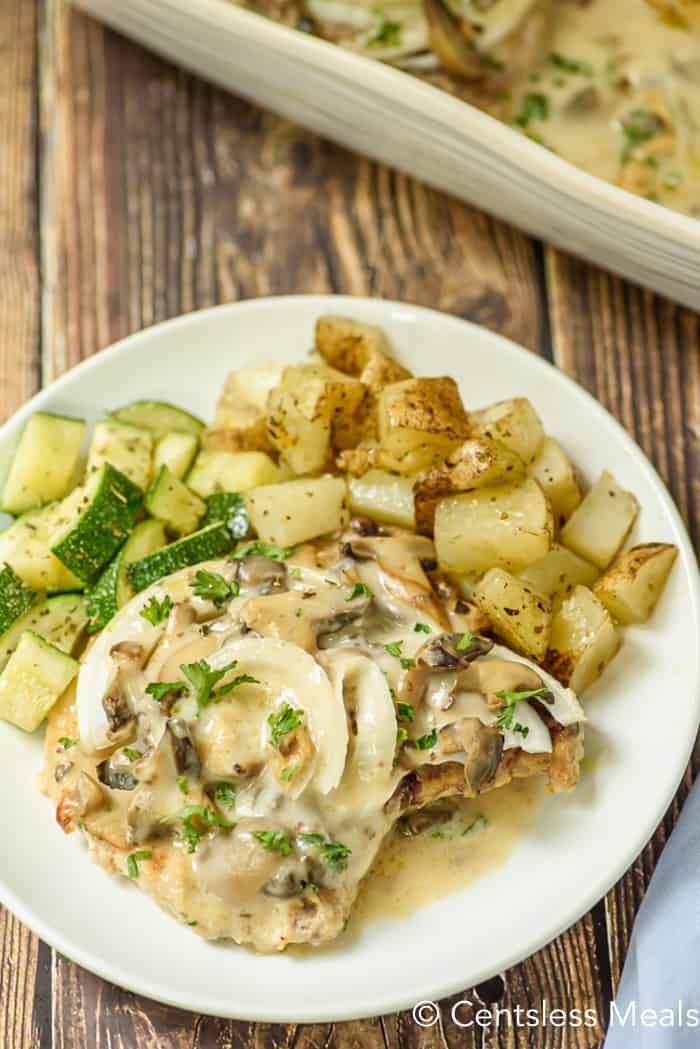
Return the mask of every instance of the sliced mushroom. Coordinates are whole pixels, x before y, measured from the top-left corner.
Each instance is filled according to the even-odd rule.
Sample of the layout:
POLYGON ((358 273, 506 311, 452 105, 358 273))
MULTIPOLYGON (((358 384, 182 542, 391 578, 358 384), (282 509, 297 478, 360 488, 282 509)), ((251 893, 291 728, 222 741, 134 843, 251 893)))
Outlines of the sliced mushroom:
POLYGON ((201 764, 196 747, 193 742, 186 722, 180 718, 170 718, 166 725, 166 730, 170 735, 176 769, 179 774, 188 773, 193 776, 198 777, 201 771, 201 764))
POLYGON ((138 787, 139 781, 130 768, 113 763, 112 759, 108 758, 97 765, 96 770, 99 779, 101 783, 113 790, 130 791, 134 790, 138 787))
POLYGON ((464 718, 442 730, 439 737, 439 743, 445 754, 460 752, 465 754, 464 767, 466 791, 477 794, 494 779, 503 752, 504 742, 503 735, 496 726, 484 726, 478 718, 464 718))
POLYGON ((476 635, 463 648, 459 648, 464 635, 443 633, 432 637, 421 646, 415 657, 415 666, 404 673, 398 697, 403 702, 409 703, 415 708, 419 706, 423 699, 430 674, 437 671, 461 671, 470 665, 472 661, 490 652, 494 642, 476 635))
POLYGON ((252 590, 261 595, 267 594, 285 589, 287 578, 287 567, 284 563, 253 554, 236 561, 236 580, 243 589, 252 590))
POLYGON ((364 594, 348 602, 348 592, 344 587, 326 587, 321 589, 304 591, 294 590, 251 598, 243 607, 242 615, 248 628, 263 637, 288 641, 313 654, 327 636, 361 619, 369 606, 371 598, 364 594))
POLYGON ((113 660, 122 665, 132 665, 136 668, 140 668, 144 665, 145 651, 143 646, 137 642, 123 641, 112 646, 109 653, 113 660))
POLYGON ((118 693, 113 693, 104 697, 102 701, 102 706, 106 716, 110 735, 116 733, 123 729, 133 721, 133 713, 126 697, 118 693))

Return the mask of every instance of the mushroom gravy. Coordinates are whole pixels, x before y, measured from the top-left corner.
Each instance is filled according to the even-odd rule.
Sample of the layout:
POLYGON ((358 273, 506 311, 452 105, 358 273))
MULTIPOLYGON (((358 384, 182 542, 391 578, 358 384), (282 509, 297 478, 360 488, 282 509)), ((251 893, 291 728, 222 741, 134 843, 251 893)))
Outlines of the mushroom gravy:
POLYGON ((427 843, 446 845, 445 872, 430 881, 442 893, 504 851, 514 821, 504 820, 502 834, 467 825, 471 809, 451 800, 469 795, 489 808, 488 792, 516 780, 546 775, 552 790, 570 789, 577 781, 582 748, 582 711, 574 695, 533 665, 472 630, 482 625, 477 611, 459 600, 450 585, 434 576, 432 542, 407 533, 367 537, 350 533, 338 543, 307 545, 283 563, 257 557, 209 563, 179 572, 138 595, 117 615, 86 653, 77 687, 49 716, 43 787, 57 805, 57 819, 65 831, 81 828, 93 858, 108 870, 128 875, 166 910, 208 939, 229 938, 264 952, 306 943, 316 946, 334 940, 344 928, 359 889, 394 825, 416 837, 391 840, 370 884, 386 885, 386 873, 413 853, 426 856, 427 843), (216 574, 231 595, 219 606, 195 593, 200 572, 216 574), (141 614, 152 599, 171 605, 157 624, 141 614), (530 701, 498 698, 526 691, 530 701))

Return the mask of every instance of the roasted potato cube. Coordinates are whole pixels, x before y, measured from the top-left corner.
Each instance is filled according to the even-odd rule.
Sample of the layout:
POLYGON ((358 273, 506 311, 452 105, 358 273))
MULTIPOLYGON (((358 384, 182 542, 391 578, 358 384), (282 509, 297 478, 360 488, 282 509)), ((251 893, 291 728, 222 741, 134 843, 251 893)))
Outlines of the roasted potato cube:
POLYGON ((605 570, 622 545, 637 516, 639 505, 635 496, 621 488, 609 471, 603 471, 599 479, 586 495, 581 503, 561 530, 560 539, 562 543, 585 559, 605 570))
POLYGON ((561 526, 581 502, 581 494, 573 465, 559 443, 553 438, 545 436, 539 451, 529 467, 528 472, 540 485, 551 504, 557 526, 561 526))
POLYGON ((594 594, 586 586, 577 586, 569 597, 564 600, 552 619, 546 666, 558 680, 580 694, 594 682, 617 652, 622 641, 607 610, 594 594))
POLYGON ((438 559, 442 570, 459 574, 484 571, 495 566, 517 573, 529 564, 542 558, 550 548, 552 538, 550 509, 541 489, 535 481, 528 479, 517 485, 486 488, 442 500, 436 509, 434 534, 438 559))
POLYGON ((405 475, 417 472, 430 466, 453 450, 456 445, 468 436, 468 421, 457 385, 451 377, 409 379, 387 386, 379 396, 378 411, 379 443, 383 452, 396 461, 399 472, 405 475))
POLYGON ((198 454, 187 478, 187 486, 203 499, 217 492, 244 491, 262 485, 274 483, 281 479, 281 470, 266 453, 253 451, 234 452, 215 450, 202 450, 198 454))
POLYGON ((281 383, 270 392, 268 399, 267 432, 282 461, 298 475, 318 472, 330 465, 333 449, 355 443, 361 437, 362 423, 362 409, 367 397, 367 389, 362 383, 326 366, 313 364, 284 368, 281 383))
POLYGON ((595 594, 617 622, 625 624, 646 622, 660 597, 677 555, 676 545, 663 543, 648 543, 638 545, 622 553, 593 586, 595 594))
POLYGON ((347 490, 345 480, 325 475, 319 478, 303 478, 277 484, 263 486, 247 493, 245 498, 250 520, 259 537, 266 542, 284 547, 292 546, 335 531, 345 526, 349 517, 346 507, 347 490))
POLYGON ((566 548, 555 543, 543 558, 527 566, 520 574, 520 578, 538 592, 550 597, 556 605, 561 599, 571 593, 576 586, 581 585, 592 587, 599 574, 598 569, 593 565, 566 548))
POLYGON ((439 501, 447 495, 492 485, 517 482, 524 476, 525 467, 521 459, 503 445, 488 437, 481 436, 467 439, 448 456, 445 462, 434 467, 415 483, 415 510, 417 531, 427 534, 432 534, 436 507, 439 501))
POLYGON ((316 323, 315 344, 317 350, 328 364, 346 374, 357 377, 376 395, 388 384, 398 382, 411 376, 409 371, 393 360, 387 339, 380 328, 338 316, 329 315, 320 317, 316 323))
POLYGON ((377 469, 372 469, 359 478, 352 478, 349 482, 350 509, 353 514, 369 517, 376 521, 410 529, 415 528, 413 487, 415 478, 411 477, 402 477, 377 469))
POLYGON ((514 398, 492 404, 480 410, 469 413, 469 423, 472 435, 477 435, 490 437, 504 445, 518 456, 526 465, 534 460, 540 449, 544 438, 544 430, 540 419, 532 403, 526 398, 514 398))
POLYGON ((271 451, 273 447, 268 435, 266 425, 266 406, 269 393, 280 381, 282 370, 281 365, 269 364, 258 368, 245 368, 229 373, 218 401, 213 422, 204 431, 202 441, 203 447, 231 451, 244 450, 271 451))
POLYGON ((493 568, 484 575, 475 591, 475 603, 490 619, 494 630, 507 644, 527 657, 539 662, 545 658, 548 647, 552 608, 550 599, 534 590, 501 568, 493 568))

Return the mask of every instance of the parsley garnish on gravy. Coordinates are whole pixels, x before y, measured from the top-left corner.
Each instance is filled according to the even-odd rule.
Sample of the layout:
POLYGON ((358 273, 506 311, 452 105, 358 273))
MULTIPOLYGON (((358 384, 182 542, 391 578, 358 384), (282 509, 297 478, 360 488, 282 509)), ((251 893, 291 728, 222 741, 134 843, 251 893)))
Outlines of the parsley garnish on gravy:
POLYGON ((166 823, 181 821, 183 826, 178 839, 187 845, 187 850, 190 854, 195 851, 200 840, 213 827, 224 829, 233 829, 236 825, 208 806, 196 805, 188 805, 171 816, 162 817, 160 823, 166 823))
POLYGON ((322 834, 300 832, 298 837, 303 844, 318 847, 325 862, 335 871, 339 873, 347 869, 348 859, 351 854, 351 849, 342 843, 325 838, 322 834))
POLYGON ((128 877, 133 880, 137 878, 139 873, 138 862, 149 860, 152 858, 152 852, 149 850, 139 850, 128 855, 127 860, 127 869, 128 877))
POLYGON ((203 570, 198 570, 191 585, 193 592, 196 596, 209 601, 219 607, 239 594, 239 584, 235 581, 228 583, 221 574, 203 570))
POLYGON ((512 691, 504 689, 497 692, 496 696, 504 701, 503 705, 497 717, 497 725, 521 734, 525 738, 529 733, 529 728, 518 723, 513 723, 515 707, 518 702, 525 701, 532 698, 545 698, 551 695, 549 689, 544 687, 534 690, 512 691))
POLYGON ((240 559, 252 555, 262 556, 271 560, 279 561, 284 560, 292 555, 295 551, 296 547, 285 548, 260 540, 251 540, 241 547, 232 555, 234 559, 240 559))
POLYGON ((294 709, 285 701, 279 708, 268 716, 268 724, 271 730, 270 737, 270 741, 273 746, 277 745, 282 737, 301 725, 303 721, 304 710, 300 709, 294 709))
POLYGON ((371 599, 373 595, 369 587, 364 582, 356 582, 345 600, 349 602, 360 596, 364 596, 371 599))
POLYGON ((144 605, 140 612, 141 617, 148 621, 154 626, 167 619, 172 607, 172 601, 169 595, 166 595, 160 603, 156 596, 152 596, 144 605))
POLYGON ((280 831, 274 831, 264 830, 253 832, 253 835, 260 844, 266 849, 272 851, 277 851, 283 856, 289 856, 292 852, 292 846, 284 832, 280 831))

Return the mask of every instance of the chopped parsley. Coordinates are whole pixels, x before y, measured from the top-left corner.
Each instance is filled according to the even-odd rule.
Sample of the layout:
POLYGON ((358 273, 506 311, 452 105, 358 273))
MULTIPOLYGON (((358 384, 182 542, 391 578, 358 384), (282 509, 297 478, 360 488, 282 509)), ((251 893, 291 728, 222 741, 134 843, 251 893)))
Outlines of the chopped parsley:
POLYGON ((145 692, 153 697, 158 701, 162 701, 169 693, 181 693, 186 687, 185 683, 181 681, 174 682, 152 682, 146 687, 145 692))
POLYGON ((292 852, 292 846, 284 832, 280 831, 256 831, 252 834, 260 844, 266 849, 270 851, 277 851, 283 856, 289 856, 292 852))
POLYGON ((126 746, 122 748, 123 752, 130 762, 134 762, 139 760, 143 755, 141 751, 136 748, 126 746))
POLYGON ((145 603, 140 612, 140 616, 145 619, 153 625, 156 625, 168 618, 168 616, 172 608, 172 601, 169 595, 166 595, 160 603, 156 596, 152 596, 149 601, 145 603))
POLYGON ((403 641, 397 641, 395 642, 391 642, 384 645, 384 649, 388 654, 397 658, 401 658, 401 652, 403 641))
POLYGON ((421 750, 427 750, 432 748, 436 745, 438 736, 436 727, 431 732, 414 740, 416 746, 421 750))
POLYGON ((408 737, 407 731, 404 727, 400 726, 397 729, 396 747, 399 748, 407 741, 408 737))
POLYGON ((129 854, 127 858, 127 870, 128 876, 131 880, 138 878, 139 870, 138 866, 139 862, 149 860, 152 858, 152 852, 149 850, 139 850, 129 854))
POLYGON ((539 689, 519 691, 501 690, 497 692, 496 696, 505 702, 497 717, 496 724, 500 727, 513 730, 527 738, 530 729, 518 723, 513 724, 516 703, 533 698, 544 698, 550 696, 550 691, 545 686, 539 689))
POLYGON ((79 742, 78 739, 71 738, 67 737, 59 737, 57 742, 64 750, 68 750, 75 746, 79 742))
POLYGON ((298 835, 300 841, 307 845, 318 846, 324 861, 335 871, 339 873, 345 870, 348 864, 348 858, 351 854, 351 849, 342 843, 333 841, 317 833, 302 833, 298 835))
POLYGON ((364 582, 356 582, 353 586, 350 592, 346 598, 346 602, 350 602, 358 597, 363 596, 370 599, 374 596, 371 590, 364 582))
POLYGON ((629 161, 635 149, 653 138, 660 131, 662 124, 660 118, 653 112, 641 109, 637 109, 630 112, 626 118, 621 121, 621 127, 625 141, 622 153, 622 162, 625 163, 629 161))
POLYGON ((162 817, 160 821, 162 823, 181 821, 183 826, 178 839, 187 845, 187 849, 190 854, 194 852, 200 840, 209 829, 214 826, 224 829, 233 829, 235 825, 209 806, 197 805, 188 805, 171 816, 162 817))
POLYGON ((401 23, 387 18, 383 18, 377 30, 367 41, 367 47, 378 47, 382 46, 392 48, 401 46, 402 30, 401 23))
POLYGON ((292 555, 296 551, 296 546, 285 548, 258 539, 249 541, 241 546, 232 555, 234 559, 240 559, 252 555, 261 556, 274 561, 281 561, 292 555))
POLYGON ((300 618, 302 615, 302 608, 298 606, 295 610, 295 617, 300 618))
POLYGON ((223 677, 237 666, 237 659, 231 662, 218 670, 212 670, 207 661, 202 659, 193 663, 180 665, 181 670, 189 682, 197 703, 198 714, 211 703, 218 702, 226 695, 241 684, 248 683, 259 684, 259 680, 247 674, 238 675, 230 682, 217 689, 214 687, 223 677))
POLYGON ((462 831, 462 837, 474 830, 484 828, 489 825, 489 821, 487 817, 482 814, 477 814, 474 818, 462 831))
POLYGON ((221 807, 230 809, 235 807, 236 789, 235 784, 225 781, 218 782, 214 788, 213 795, 214 799, 221 807))
POLYGON ((218 608, 228 601, 238 596, 239 592, 239 584, 234 580, 229 584, 221 574, 199 569, 194 578, 191 587, 195 596, 211 602, 218 608))
POLYGON ((456 651, 461 652, 465 651, 474 641, 476 635, 471 631, 465 631, 456 644, 456 651))
POLYGON ((525 94, 522 100, 520 108, 515 118, 515 123, 521 127, 526 128, 532 119, 544 120, 548 118, 549 114, 549 102, 547 96, 540 92, 530 92, 525 94))
POLYGON ((423 633, 428 634, 432 633, 432 628, 427 624, 421 622, 417 622, 414 627, 414 632, 419 633, 423 633))
POLYGON ((413 722, 414 720, 414 708, 410 703, 400 702, 397 705, 397 717, 398 721, 413 722))
POLYGON ((415 668, 416 664, 414 659, 402 657, 400 660, 400 664, 403 670, 407 670, 415 668))
POLYGON ((179 775, 176 779, 176 783, 180 792, 184 795, 189 795, 189 781, 185 775, 179 775))
POLYGON ((270 741, 273 746, 277 745, 282 737, 302 725, 304 712, 302 709, 296 709, 291 707, 289 703, 284 702, 278 709, 269 715, 267 720, 271 730, 270 741))
POLYGON ((592 65, 588 62, 575 59, 569 58, 557 52, 550 53, 550 61, 553 66, 565 72, 576 75, 592 76, 594 72, 592 65))
POLYGON ((292 765, 286 767, 282 770, 280 775, 283 782, 288 782, 292 779, 296 772, 296 765, 292 765))

